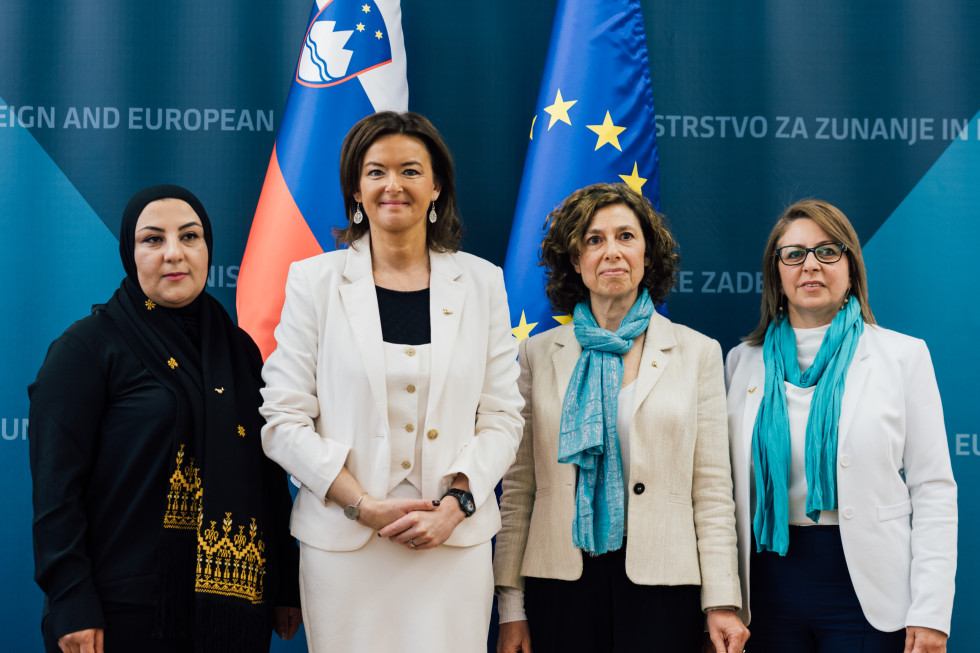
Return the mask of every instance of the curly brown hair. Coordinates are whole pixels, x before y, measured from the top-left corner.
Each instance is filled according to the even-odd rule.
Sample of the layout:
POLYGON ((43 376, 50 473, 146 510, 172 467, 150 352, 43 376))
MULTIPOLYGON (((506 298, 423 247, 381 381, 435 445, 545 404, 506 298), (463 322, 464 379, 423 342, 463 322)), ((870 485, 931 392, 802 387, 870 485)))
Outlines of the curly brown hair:
POLYGON ((571 260, 579 254, 582 240, 596 212, 610 205, 624 205, 634 213, 641 227, 646 245, 646 257, 650 262, 639 285, 646 288, 655 304, 662 304, 673 285, 680 258, 675 251, 676 243, 669 231, 664 217, 656 211, 647 199, 624 184, 597 183, 580 189, 569 195, 547 218, 547 232, 541 244, 541 265, 545 266, 547 273, 546 295, 555 310, 571 314, 578 302, 588 300, 589 292, 571 260))
POLYGON ((354 125, 346 136, 342 145, 339 164, 340 182, 348 224, 346 228, 332 230, 337 246, 349 245, 369 231, 369 219, 358 224, 353 222, 355 207, 354 193, 358 192, 364 159, 368 149, 382 137, 394 134, 399 134, 415 138, 424 145, 430 157, 434 178, 442 188, 434 204, 439 219, 434 223, 426 222, 428 249, 440 252, 453 252, 458 251, 463 232, 454 183, 454 166, 452 156, 440 133, 430 121, 420 114, 412 112, 399 113, 391 111, 383 111, 366 116, 354 125))

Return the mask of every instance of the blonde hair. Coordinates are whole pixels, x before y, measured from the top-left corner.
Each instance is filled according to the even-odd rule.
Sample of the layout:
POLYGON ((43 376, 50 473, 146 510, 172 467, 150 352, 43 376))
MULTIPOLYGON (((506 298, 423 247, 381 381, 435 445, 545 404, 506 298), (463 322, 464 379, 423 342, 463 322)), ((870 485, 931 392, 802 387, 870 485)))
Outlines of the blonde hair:
POLYGON ((859 239, 852 225, 841 211, 829 203, 814 199, 806 199, 794 203, 783 212, 770 232, 765 248, 762 264, 763 282, 759 325, 742 340, 752 345, 762 345, 769 325, 777 317, 783 302, 782 286, 779 272, 778 243, 792 222, 802 218, 812 219, 833 241, 845 244, 849 266, 850 286, 849 292, 852 299, 860 303, 862 317, 867 324, 876 324, 868 299, 867 278, 859 239))

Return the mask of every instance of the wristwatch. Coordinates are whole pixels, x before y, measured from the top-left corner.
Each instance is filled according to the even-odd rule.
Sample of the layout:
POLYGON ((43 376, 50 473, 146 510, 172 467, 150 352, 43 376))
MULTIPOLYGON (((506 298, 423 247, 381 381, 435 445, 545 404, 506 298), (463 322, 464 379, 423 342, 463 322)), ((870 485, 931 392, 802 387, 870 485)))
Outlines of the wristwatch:
POLYGON ((470 492, 455 488, 450 488, 442 497, 451 496, 457 499, 460 507, 464 514, 464 518, 469 518, 475 512, 476 508, 473 496, 470 492))
POLYGON ((344 514, 348 519, 353 520, 358 520, 360 515, 359 505, 363 499, 366 494, 362 494, 353 505, 349 505, 344 508, 344 514))

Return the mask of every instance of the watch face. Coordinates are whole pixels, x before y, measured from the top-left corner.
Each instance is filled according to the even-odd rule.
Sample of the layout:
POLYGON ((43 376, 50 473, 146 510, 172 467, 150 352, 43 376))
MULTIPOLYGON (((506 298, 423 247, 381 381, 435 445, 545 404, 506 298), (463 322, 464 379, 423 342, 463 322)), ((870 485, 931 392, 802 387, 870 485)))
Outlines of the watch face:
POLYGON ((475 502, 471 493, 458 489, 452 488, 445 495, 455 497, 459 503, 460 508, 464 513, 465 517, 470 517, 476 510, 475 502))
POLYGON ((359 516, 359 507, 355 505, 349 505, 344 508, 344 514, 348 519, 353 520, 358 520, 359 516))

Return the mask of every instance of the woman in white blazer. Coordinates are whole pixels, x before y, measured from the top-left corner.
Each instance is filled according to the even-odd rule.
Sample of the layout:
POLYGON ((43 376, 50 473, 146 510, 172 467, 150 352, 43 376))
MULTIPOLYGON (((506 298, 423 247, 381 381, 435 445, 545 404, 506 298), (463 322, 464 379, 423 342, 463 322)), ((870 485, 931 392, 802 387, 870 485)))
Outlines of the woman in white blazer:
POLYGON ((836 653, 900 651, 922 653, 945 651, 952 609, 957 530, 956 486, 953 480, 939 394, 928 350, 922 341, 876 326, 868 301, 866 276, 858 237, 847 219, 837 208, 818 200, 803 200, 789 207, 774 226, 764 252, 762 321, 727 358, 728 408, 745 619, 751 618, 753 653, 832 651, 836 653))
POLYGON ((713 652, 740 653, 748 633, 733 611, 740 606, 721 352, 717 342, 657 314, 652 307, 669 292, 677 263, 673 238, 649 203, 625 185, 596 184, 574 192, 551 214, 541 253, 548 270, 547 294, 556 312, 574 312, 574 321, 521 342, 520 357, 525 429, 517 461, 504 478, 501 500, 503 526, 497 538, 494 566, 501 623, 498 652, 548 653, 660 651, 700 652, 707 610, 713 652))
POLYGON ((437 130, 419 114, 383 112, 362 119, 346 137, 341 152, 341 182, 349 223, 337 240, 349 247, 291 265, 281 323, 276 330, 277 348, 264 366, 264 450, 302 484, 292 511, 291 532, 301 543, 301 594, 310 651, 380 651, 473 652, 485 650, 492 600, 491 539, 501 524, 493 489, 515 457, 522 429, 516 342, 511 334, 502 271, 485 261, 457 251, 461 229, 455 197, 452 159, 437 130))

